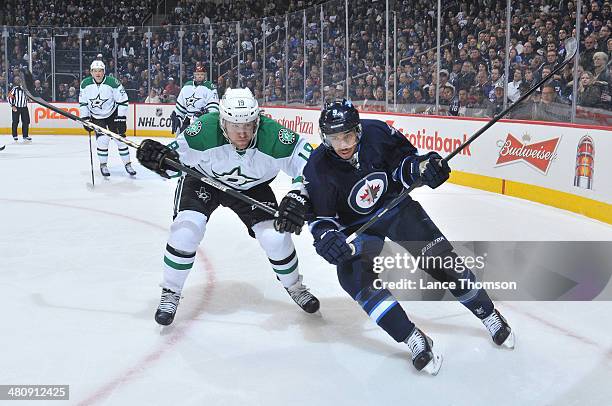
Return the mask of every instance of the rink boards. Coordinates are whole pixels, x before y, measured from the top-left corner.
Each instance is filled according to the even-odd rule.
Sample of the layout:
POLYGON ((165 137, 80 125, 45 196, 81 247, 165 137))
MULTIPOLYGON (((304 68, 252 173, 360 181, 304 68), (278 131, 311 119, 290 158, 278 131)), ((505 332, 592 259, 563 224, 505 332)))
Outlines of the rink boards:
MULTIPOLYGON (((612 224, 612 134, 609 127, 602 127, 544 122, 504 120, 496 124, 451 161, 453 171, 451 182, 534 201, 582 214, 612 224)), ((380 113, 363 113, 361 117, 383 120, 404 134, 421 152, 436 151, 445 157, 486 123, 487 119, 458 118, 380 113)), ((131 104, 127 117, 128 135, 149 136, 170 136, 172 105, 150 104, 131 104)), ((306 137, 314 144, 318 144, 318 109, 289 108, 281 107, 265 107, 264 113, 294 131, 306 137)), ((79 124, 41 106, 30 104, 31 134, 87 134, 79 124)), ((0 102, 0 134, 10 134, 10 105, 0 102)), ((78 116, 78 103, 57 103, 61 107, 78 116)))

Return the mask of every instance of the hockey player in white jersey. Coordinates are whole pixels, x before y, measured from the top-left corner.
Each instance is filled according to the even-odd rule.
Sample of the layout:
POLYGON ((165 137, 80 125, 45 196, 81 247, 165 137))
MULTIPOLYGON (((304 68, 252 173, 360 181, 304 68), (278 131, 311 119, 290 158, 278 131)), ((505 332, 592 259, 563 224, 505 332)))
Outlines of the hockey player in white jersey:
POLYGON ((171 115, 172 125, 172 133, 179 133, 185 130, 191 123, 196 118, 207 112, 219 112, 219 100, 216 88, 212 82, 205 80, 205 71, 203 66, 199 65, 195 68, 193 80, 185 83, 182 88, 177 99, 174 111, 171 115))
POLYGON ((197 119, 168 146, 151 139, 144 140, 138 149, 137 158, 142 165, 167 178, 174 172, 164 163, 165 157, 180 162, 271 207, 278 207, 279 217, 275 219, 272 215, 203 183, 199 179, 189 176, 180 179, 176 190, 174 218, 164 256, 161 300, 154 319, 163 326, 172 323, 186 279, 194 263, 197 248, 202 240, 211 214, 221 205, 229 208, 237 214, 247 228, 250 236, 256 238, 265 252, 278 279, 294 301, 306 312, 313 313, 319 309, 319 302, 303 284, 298 268, 298 259, 290 233, 299 233, 304 223, 308 202, 302 180, 302 170, 312 149, 306 140, 268 117, 261 116, 257 101, 248 89, 228 89, 220 102, 220 112, 207 113, 197 119), (293 178, 292 188, 279 205, 269 184, 281 170, 293 178))
MULTIPOLYGON (((81 82, 79 98, 80 108, 80 114, 82 118, 116 133, 124 137, 127 129, 126 119, 128 108, 128 97, 122 85, 116 78, 105 75, 105 66, 102 61, 96 60, 90 65, 91 76, 86 78, 81 82)), ((108 147, 110 139, 107 135, 96 133, 97 153, 100 164, 100 171, 105 178, 111 175, 107 166, 108 156, 108 147)), ((123 161, 127 173, 132 176, 137 175, 131 165, 128 147, 120 141, 116 141, 120 155, 123 161)), ((88 126, 84 125, 86 130, 92 131, 88 126)))

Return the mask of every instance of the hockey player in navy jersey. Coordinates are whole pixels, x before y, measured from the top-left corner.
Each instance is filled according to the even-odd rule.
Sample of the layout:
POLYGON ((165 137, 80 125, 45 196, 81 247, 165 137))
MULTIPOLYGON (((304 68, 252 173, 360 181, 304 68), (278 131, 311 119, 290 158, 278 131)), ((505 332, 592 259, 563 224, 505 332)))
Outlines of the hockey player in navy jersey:
MULTIPOLYGON (((406 343, 411 351, 414 368, 436 375, 441 365, 443 357, 433 348, 433 341, 412 322, 388 289, 377 289, 374 282, 379 275, 373 271, 373 259, 381 252, 385 237, 400 244, 414 256, 453 258, 457 257, 452 247, 418 202, 408 198, 391 210, 350 245, 346 241, 347 237, 404 189, 415 183, 435 188, 447 180, 451 171, 446 162, 435 152, 419 155, 416 149, 401 133, 379 120, 360 120, 358 112, 349 100, 326 103, 319 120, 322 143, 311 155, 304 169, 305 183, 312 207, 313 216, 310 225, 316 252, 336 267, 340 285, 367 312, 370 317, 396 341, 406 343)), ((463 305, 485 324, 496 345, 514 348, 514 334, 506 321, 496 309, 484 289, 460 289, 457 282, 457 288, 449 290, 463 305)), ((476 280, 474 275, 468 268, 461 272, 440 265, 441 261, 425 261, 422 269, 438 281, 456 282, 460 279, 476 280)))

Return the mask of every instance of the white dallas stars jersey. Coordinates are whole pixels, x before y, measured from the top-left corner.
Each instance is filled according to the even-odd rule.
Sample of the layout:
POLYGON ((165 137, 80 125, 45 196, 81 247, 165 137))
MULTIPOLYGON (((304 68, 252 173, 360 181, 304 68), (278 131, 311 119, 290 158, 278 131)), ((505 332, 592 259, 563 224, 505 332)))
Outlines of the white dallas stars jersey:
POLYGON ((168 146, 177 151, 182 163, 193 168, 207 176, 238 190, 247 190, 257 185, 270 182, 282 171, 293 178, 293 189, 303 190, 302 177, 302 171, 313 148, 306 140, 269 118, 261 116, 255 146, 241 153, 237 152, 224 136, 220 127, 219 113, 209 113, 200 117, 184 131, 178 135, 176 140, 168 146))
POLYGON ((197 113, 201 113, 204 109, 208 109, 208 111, 217 112, 219 111, 218 104, 219 100, 216 88, 210 81, 205 81, 200 84, 195 85, 193 81, 189 81, 184 84, 176 101, 175 111, 177 115, 183 118, 187 115, 193 115, 197 113))
POLYGON ((81 117, 92 117, 98 119, 104 119, 109 117, 117 109, 117 116, 126 116, 128 108, 128 97, 123 87, 119 81, 113 77, 106 75, 101 83, 97 84, 91 76, 86 78, 81 82, 79 98, 81 117))

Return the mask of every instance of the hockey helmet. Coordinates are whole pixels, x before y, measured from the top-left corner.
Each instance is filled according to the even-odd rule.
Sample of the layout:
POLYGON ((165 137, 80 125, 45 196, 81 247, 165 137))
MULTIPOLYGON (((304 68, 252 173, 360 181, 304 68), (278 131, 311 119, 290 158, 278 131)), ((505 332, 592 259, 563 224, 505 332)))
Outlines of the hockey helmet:
POLYGON ((105 71, 105 65, 102 61, 98 60, 94 60, 91 64, 90 67, 90 71, 92 71, 95 69, 100 69, 105 71))
POLYGON ((323 145, 329 149, 333 149, 332 142, 336 135, 346 133, 352 130, 356 130, 357 140, 358 143, 361 136, 361 125, 358 111, 350 100, 345 99, 326 103, 321 112, 319 123, 320 135, 323 145))
POLYGON ((260 117, 260 111, 258 103, 249 88, 238 88, 234 89, 228 88, 225 92, 219 104, 220 124, 222 131, 227 140, 231 143, 231 141, 228 137, 227 132, 227 124, 243 124, 254 123, 254 135, 247 149, 255 145, 256 141, 260 117))

